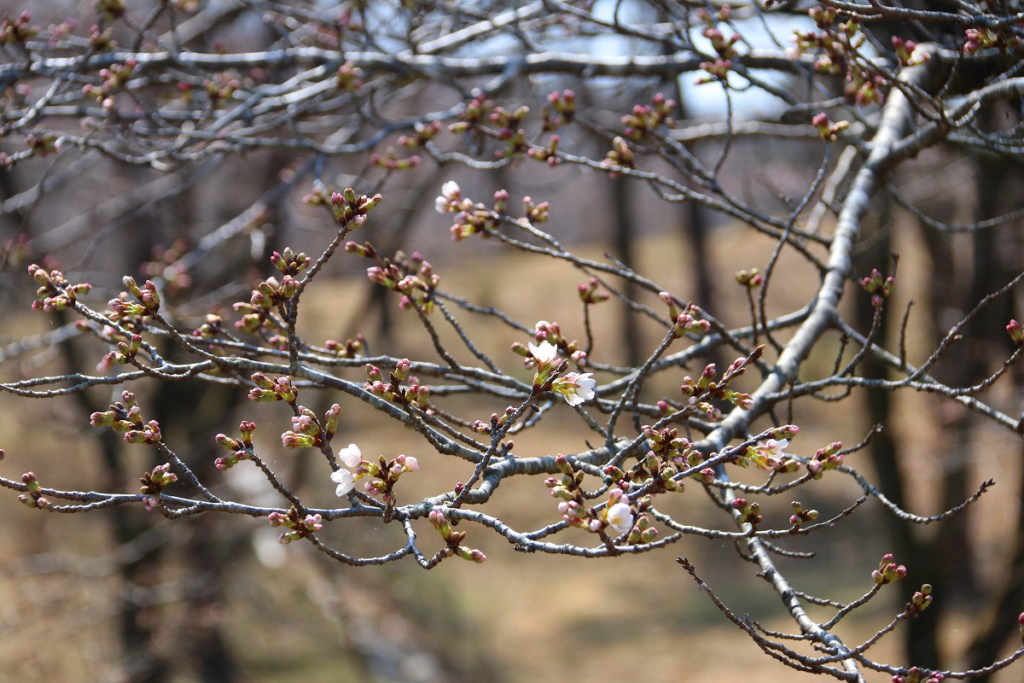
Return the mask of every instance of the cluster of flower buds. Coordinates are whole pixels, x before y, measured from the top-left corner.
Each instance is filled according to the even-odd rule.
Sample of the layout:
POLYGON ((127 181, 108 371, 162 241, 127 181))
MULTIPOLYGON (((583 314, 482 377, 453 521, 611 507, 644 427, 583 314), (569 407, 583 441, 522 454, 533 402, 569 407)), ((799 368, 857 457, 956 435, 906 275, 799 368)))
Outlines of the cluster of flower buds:
POLYGON ((369 160, 370 165, 389 171, 411 170, 417 168, 422 160, 418 154, 403 158, 397 156, 393 147, 388 147, 385 151, 384 155, 372 154, 369 160))
POLYGON ((946 678, 944 674, 920 669, 917 667, 913 667, 904 674, 897 674, 892 677, 892 683, 942 683, 946 678))
MULTIPOLYGON (((271 342, 279 346, 287 341, 282 334, 283 328, 282 324, 275 318, 271 314, 270 302, 264 293, 258 289, 253 291, 252 298, 256 300, 261 304, 268 303, 266 307, 248 302, 237 302, 232 305, 234 311, 241 316, 239 320, 235 321, 234 326, 241 331, 256 334, 265 328, 270 334, 269 338, 271 342)), ((274 278, 270 278, 264 284, 268 285, 275 293, 281 286, 274 278)))
POLYGON ((658 529, 653 526, 653 518, 649 512, 641 512, 636 516, 636 520, 630 529, 627 541, 630 545, 637 545, 649 543, 655 540, 659 534, 658 529))
POLYGON ((213 314, 207 314, 204 319, 204 323, 191 332, 191 336, 203 339, 214 339, 219 337, 224 333, 223 320, 219 315, 213 314))
POLYGON ((231 455, 219 457, 214 461, 217 469, 223 471, 229 469, 242 460, 249 459, 253 452, 252 438, 256 427, 255 423, 247 421, 242 421, 239 426, 241 438, 236 440, 222 433, 216 435, 215 440, 218 445, 229 451, 231 455))
POLYGON ((675 430, 663 430, 659 433, 648 426, 643 429, 648 445, 655 445, 652 449, 628 470, 624 472, 613 466, 606 467, 604 473, 615 481, 643 485, 652 495, 667 492, 681 492, 685 489, 683 482, 675 477, 681 472, 687 470, 703 461, 703 455, 694 449, 688 440, 674 436, 675 430))
POLYGON ((805 523, 815 521, 819 515, 819 511, 812 509, 808 510, 803 507, 801 503, 797 501, 791 502, 793 513, 789 519, 791 525, 795 528, 799 528, 805 523))
POLYGON ((93 413, 90 417, 90 424, 94 427, 108 426, 115 432, 124 434, 125 442, 132 443, 152 444, 161 441, 162 436, 158 422, 154 420, 144 422, 134 394, 125 390, 122 394, 122 402, 116 402, 110 405, 108 411, 93 413))
POLYGON ((844 94, 849 102, 855 103, 859 106, 866 106, 870 104, 882 104, 884 100, 883 90, 886 85, 886 78, 880 74, 872 74, 863 70, 855 70, 847 78, 847 83, 844 89, 844 94))
MULTIPOLYGON (((609 528, 619 535, 629 532, 633 529, 634 519, 633 510, 622 486, 617 485, 611 488, 608 500, 600 510, 586 506, 582 485, 585 475, 583 470, 576 470, 565 454, 559 454, 555 459, 561 475, 547 478, 544 483, 551 491, 552 496, 561 499, 558 508, 563 520, 571 525, 595 533, 602 533, 609 528)), ((649 528, 649 522, 645 527, 645 542, 652 540, 657 535, 657 531, 649 528)), ((638 510, 650 506, 650 498, 645 496, 645 504, 637 506, 638 510)), ((618 479, 622 479, 622 473, 618 470, 618 479)), ((628 482, 622 481, 623 486, 628 486, 628 482)))
POLYGON ((360 90, 363 84, 361 79, 363 74, 361 69, 352 62, 348 61, 337 69, 336 80, 337 88, 344 92, 350 92, 360 90))
POLYGON ((268 514, 269 525, 276 527, 283 527, 288 530, 283 532, 278 537, 278 543, 287 544, 310 536, 323 528, 321 514, 307 514, 303 516, 293 505, 286 514, 275 512, 268 514))
POLYGON ((5 45, 10 45, 17 44, 22 45, 28 40, 38 34, 38 27, 30 26, 31 16, 27 11, 23 11, 17 19, 12 19, 6 16, 0 24, 0 44, 5 45))
POLYGON ((695 85, 701 85, 718 82, 724 83, 728 83, 728 73, 731 71, 733 64, 732 60, 719 58, 714 61, 705 61, 700 63, 699 67, 709 75, 700 78, 695 81, 695 85))
POLYGON ((28 268, 28 272, 35 282, 40 285, 36 292, 36 298, 32 305, 33 310, 48 312, 60 311, 72 306, 77 300, 78 296, 87 294, 91 291, 92 285, 87 283, 77 284, 70 284, 59 269, 48 272, 36 264, 31 264, 28 268))
POLYGON ((505 148, 495 152, 496 158, 511 158, 526 151, 527 147, 525 131, 520 127, 522 122, 529 113, 529 107, 521 106, 514 111, 510 112, 498 105, 488 116, 489 121, 497 127, 494 137, 507 143, 505 148))
POLYGON ((324 345, 324 348, 338 358, 347 359, 355 358, 365 347, 365 339, 361 333, 357 333, 354 338, 347 339, 342 343, 332 340, 327 340, 324 345))
POLYGON ((737 498, 732 501, 731 506, 737 513, 741 522, 749 524, 755 528, 763 521, 760 504, 756 502, 751 503, 742 498, 737 498))
POLYGON ((862 279, 861 284, 865 291, 869 293, 872 297, 872 305, 877 308, 882 306, 884 301, 891 293, 894 287, 895 279, 893 275, 883 278, 882 274, 876 269, 872 269, 871 275, 862 279))
POLYGON ((580 283, 578 286, 578 293, 581 301, 585 304, 589 305, 604 302, 610 298, 610 293, 598 291, 599 282, 596 278, 592 278, 586 283, 580 283))
POLYGON ((634 141, 642 140, 661 126, 671 128, 675 126, 672 114, 677 102, 671 99, 667 99, 661 92, 654 94, 650 105, 635 105, 631 113, 622 117, 621 122, 625 128, 624 133, 626 137, 634 141))
MULTIPOLYGON (((113 27, 108 27, 103 30, 97 25, 92 25, 89 30, 88 40, 94 52, 100 53, 114 50, 118 46, 117 42, 112 39, 113 31, 113 27)), ((179 89, 182 87, 179 82, 179 89)))
POLYGON ((249 391, 248 398, 255 402, 263 402, 284 401, 290 404, 294 404, 298 393, 298 388, 294 387, 290 378, 285 375, 272 380, 263 373, 258 372, 250 376, 257 387, 249 391))
MULTIPOLYGON (((397 252, 394 260, 375 258, 379 265, 367 268, 367 276, 370 281, 402 294, 399 303, 400 310, 408 310, 414 307, 426 314, 432 313, 435 307, 434 293, 440 281, 440 277, 433 272, 432 265, 417 252, 407 259, 402 252, 397 252)), ((360 247, 351 241, 345 247, 354 253, 364 253, 367 247, 360 247), (348 245, 354 245, 351 250, 348 245)))
POLYGON ((313 411, 303 406, 298 407, 298 415, 291 418, 293 429, 282 434, 282 445, 288 449, 320 447, 330 442, 336 432, 341 409, 339 404, 333 404, 326 412, 322 424, 313 411))
MULTIPOLYGON (((613 169, 613 167, 635 169, 635 156, 633 151, 623 137, 615 136, 612 142, 612 149, 607 154, 600 164, 604 168, 613 169)), ((610 170, 609 177, 613 179, 619 176, 618 170, 610 170)))
POLYGON ((997 29, 981 28, 970 28, 965 31, 966 40, 962 48, 964 55, 971 55, 985 48, 993 48, 998 49, 1002 52, 1020 50, 1023 44, 1019 36, 1014 33, 1005 32, 1002 28, 997 29))
POLYGON ((831 122, 827 114, 822 111, 813 117, 811 122, 812 126, 816 128, 823 141, 834 141, 838 133, 846 129, 849 125, 848 121, 831 122))
POLYGON ((137 334, 132 334, 128 341, 120 341, 116 342, 116 346, 117 350, 109 352, 101 363, 104 367, 108 367, 112 364, 125 365, 134 361, 141 347, 142 337, 137 334))
MULTIPOLYGON (((678 429, 666 427, 656 431, 651 425, 644 425, 641 430, 651 454, 655 456, 659 461, 680 471, 688 470, 704 462, 706 458, 686 437, 680 437, 678 429)), ((652 474, 661 470, 661 465, 657 468, 647 467, 652 474)), ((606 469, 606 473, 617 479, 616 472, 611 472, 606 469)), ((678 484, 680 491, 683 484, 678 484)), ((638 466, 646 461, 641 460, 638 466)), ((636 480, 631 475, 630 480, 636 480)))
POLYGON ((717 56, 713 62, 705 61, 700 64, 700 68, 709 74, 709 76, 698 80, 697 85, 718 81, 725 82, 732 67, 734 58, 739 55, 734 45, 741 39, 740 34, 735 33, 727 39, 718 27, 709 26, 703 30, 703 36, 709 40, 717 56))
POLYGON ((304 271, 308 269, 312 261, 311 257, 302 252, 298 253, 294 252, 290 247, 285 247, 282 253, 275 251, 270 255, 270 262, 282 275, 295 277, 304 271))
POLYGON ((893 36, 891 40, 894 51, 900 64, 904 66, 912 66, 924 63, 928 60, 929 54, 925 52, 916 52, 917 42, 910 40, 905 40, 897 36, 893 36))
POLYGON ((298 281, 290 275, 285 275, 280 282, 274 277, 270 277, 258 284, 251 294, 250 305, 257 309, 270 309, 284 303, 293 297, 298 290, 298 281))
POLYGON ((238 79, 232 77, 225 73, 217 75, 214 80, 206 79, 203 84, 204 90, 211 103, 214 107, 218 106, 220 102, 229 100, 240 87, 240 83, 238 79))
POLYGON ((142 485, 140 491, 145 496, 144 503, 147 510, 151 510, 159 505, 160 494, 166 486, 177 481, 179 477, 169 471, 170 467, 169 462, 155 467, 151 472, 146 472, 139 480, 142 485))
POLYGON ((418 458, 401 454, 389 461, 381 454, 376 463, 362 459, 361 452, 353 444, 347 449, 343 449, 339 454, 345 465, 353 468, 351 483, 343 473, 347 470, 339 470, 332 475, 332 479, 339 483, 338 492, 339 497, 344 486, 347 490, 351 488, 350 484, 365 478, 370 479, 363 484, 363 490, 370 495, 380 496, 387 505, 392 506, 396 503, 394 488, 402 474, 419 470, 418 458), (356 455, 360 459, 356 463, 356 455), (344 479, 338 478, 339 473, 344 479))
POLYGON ((681 337, 687 334, 701 335, 707 333, 710 329, 710 322, 699 318, 702 313, 701 309, 695 305, 691 304, 686 305, 681 311, 677 305, 675 298, 669 292, 659 292, 659 298, 668 306, 670 318, 673 322, 676 336, 681 337))
POLYGON ((414 135, 410 136, 403 135, 398 137, 397 141, 399 145, 409 148, 417 149, 422 147, 435 138, 437 134, 441 131, 442 125, 440 121, 434 121, 426 124, 418 122, 414 124, 414 135))
POLYGON ((905 676, 894 675, 892 679, 894 683, 941 683, 946 680, 945 674, 938 672, 923 670, 916 667, 912 667, 905 676))
POLYGON ((367 219, 368 213, 376 207, 383 199, 379 193, 371 197, 364 195, 357 195, 352 188, 347 188, 341 193, 335 192, 330 195, 330 203, 334 216, 338 224, 349 231, 359 228, 367 219))
POLYGON ((796 46, 791 55, 795 57, 809 51, 817 52, 813 68, 819 73, 833 75, 845 75, 846 83, 844 94, 848 101, 864 106, 871 104, 880 104, 883 100, 883 90, 887 82, 883 75, 874 73, 863 65, 861 60, 856 59, 858 49, 862 46, 866 38, 859 23, 852 20, 836 24, 838 16, 834 10, 815 7, 808 12, 822 32, 796 32, 794 38, 796 46))
POLYGON ((910 618, 917 618, 923 611, 929 607, 933 600, 932 592, 933 588, 930 584, 923 584, 920 589, 914 593, 910 602, 905 606, 905 611, 910 618))
POLYGON ((113 95, 122 90, 131 78, 138 63, 136 59, 128 59, 122 64, 114 64, 99 71, 99 77, 104 81, 98 86, 89 83, 83 87, 83 94, 94 99, 101 104, 103 108, 108 110, 112 108, 114 104, 113 95))
POLYGON ((539 224, 547 222, 550 217, 550 207, 549 202, 544 201, 537 204, 528 196, 524 196, 522 201, 523 203, 524 216, 530 223, 539 224))
POLYGON ((575 470, 572 464, 566 455, 560 453, 555 459, 560 472, 560 476, 553 476, 546 479, 545 484, 551 491, 551 496, 568 501, 575 501, 582 504, 581 487, 585 474, 583 470, 575 470))
POLYGON ((383 380, 383 374, 380 368, 371 364, 365 365, 368 379, 363 388, 370 393, 382 399, 402 405, 415 405, 423 410, 427 410, 429 406, 430 391, 427 386, 420 386, 418 378, 409 376, 411 364, 408 359, 402 359, 397 362, 394 370, 389 372, 387 384, 383 380), (401 385, 408 380, 408 386, 401 385))
POLYGON ((117 298, 107 302, 113 311, 115 317, 110 318, 116 322, 127 317, 150 315, 157 312, 160 307, 160 296, 154 283, 148 279, 140 289, 133 277, 125 276, 122 281, 128 292, 121 292, 117 298), (129 291, 138 303, 130 301, 128 295, 129 291))
POLYGON ((37 508, 42 509, 48 507, 48 501, 42 495, 41 488, 37 480, 36 475, 32 472, 23 473, 21 480, 26 487, 26 492, 18 496, 19 501, 23 504, 31 508, 37 508))
POLYGON ((745 455, 749 461, 754 463, 760 469, 774 471, 780 473, 789 473, 794 472, 799 468, 799 464, 795 459, 787 457, 783 451, 789 444, 788 439, 781 439, 769 438, 769 439, 747 447, 745 455))
POLYGON ((505 410, 503 414, 493 413, 490 418, 489 424, 477 419, 473 424, 471 428, 474 432, 479 433, 490 434, 508 424, 515 412, 515 408, 509 405, 505 410))
POLYGON ((547 101, 550 107, 546 106, 542 109, 543 122, 542 130, 546 132, 553 132, 561 126, 572 122, 576 112, 576 96, 573 90, 565 89, 560 93, 555 91, 548 95, 547 101))
POLYGON ((833 442, 828 446, 817 451, 812 459, 808 461, 807 466, 808 471, 814 479, 821 479, 824 472, 835 468, 843 464, 844 457, 841 452, 842 442, 833 442))
POLYGON ((735 278, 738 283, 749 290, 755 289, 761 285, 763 281, 763 277, 758 269, 754 268, 749 270, 741 270, 736 273, 735 278))
POLYGON ((1005 329, 1010 336, 1013 342, 1019 345, 1024 345, 1024 328, 1022 328, 1019 322, 1012 318, 1011 321, 1007 324, 1005 329))
POLYGON ((448 556, 456 555, 466 560, 481 563, 486 560, 485 554, 479 550, 460 545, 465 540, 466 532, 459 532, 455 531, 445 515, 443 509, 434 509, 429 514, 428 518, 434 527, 445 541, 447 545, 445 553, 448 556))
POLYGON ((877 585, 885 585, 904 578, 907 572, 906 567, 902 565, 897 565, 893 560, 893 555, 890 553, 883 556, 880 561, 878 569, 872 571, 872 578, 877 585))
POLYGON ((463 133, 473 130, 478 130, 487 117, 494 105, 492 101, 486 99, 485 94, 478 94, 464 107, 460 114, 461 121, 449 126, 449 130, 454 133, 463 133))
POLYGON ((537 161, 546 162, 550 168, 556 167, 559 162, 557 155, 557 150, 561 139, 559 135, 551 135, 549 139, 549 145, 545 148, 531 148, 526 151, 527 156, 537 161))
POLYGON ((745 372, 746 367, 758 359, 763 353, 763 346, 759 346, 748 357, 740 358, 733 362, 719 380, 715 380, 717 373, 715 364, 708 364, 698 379, 694 380, 691 376, 684 376, 680 389, 689 406, 705 414, 709 420, 716 421, 721 418, 721 411, 710 403, 711 399, 725 400, 743 409, 748 409, 752 404, 752 397, 748 394, 727 389, 730 383, 745 372))

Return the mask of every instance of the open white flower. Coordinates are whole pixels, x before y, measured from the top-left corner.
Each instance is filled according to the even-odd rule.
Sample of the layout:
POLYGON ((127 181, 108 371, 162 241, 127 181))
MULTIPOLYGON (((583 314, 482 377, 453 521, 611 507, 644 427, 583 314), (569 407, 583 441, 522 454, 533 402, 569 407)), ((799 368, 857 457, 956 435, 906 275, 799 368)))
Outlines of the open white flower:
POLYGON ((339 450, 337 454, 338 459, 348 468, 355 468, 359 466, 362 461, 362 456, 361 451, 356 444, 348 444, 350 445, 339 450))
POLYGON ((355 482, 353 474, 348 469, 339 469, 331 474, 331 479, 338 484, 336 491, 336 495, 341 497, 353 490, 355 482))
POLYGON ((620 534, 627 533, 633 527, 634 517, 629 505, 623 502, 619 502, 611 506, 608 510, 606 516, 606 520, 608 524, 615 532, 620 534))
POLYGON ((783 449, 787 447, 789 443, 788 439, 782 439, 778 440, 774 439, 769 439, 762 444, 766 454, 775 457, 779 457, 783 455, 783 449))
POLYGON ((591 373, 578 373, 572 372, 557 380, 554 384, 553 389, 562 396, 570 406, 577 406, 595 397, 594 388, 596 384, 591 373))
POLYGON ((528 347, 532 355, 539 363, 544 364, 552 362, 557 356, 557 347, 549 342, 545 341, 538 345, 532 343, 528 343, 528 347))

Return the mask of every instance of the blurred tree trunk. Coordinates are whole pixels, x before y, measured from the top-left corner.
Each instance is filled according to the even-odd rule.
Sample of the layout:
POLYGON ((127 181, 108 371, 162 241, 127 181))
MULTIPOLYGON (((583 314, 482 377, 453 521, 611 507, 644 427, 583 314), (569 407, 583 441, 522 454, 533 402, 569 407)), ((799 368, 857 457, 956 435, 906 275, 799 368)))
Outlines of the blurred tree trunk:
MULTIPOLYGON (((609 194, 613 219, 612 227, 614 255, 626 268, 635 269, 634 242, 636 238, 636 223, 631 205, 632 187, 625 179, 611 179, 609 194)), ((644 361, 644 355, 637 315, 630 307, 622 307, 621 340, 625 354, 625 363, 630 366, 638 366, 644 361)), ((637 288, 631 280, 621 280, 621 292, 632 301, 637 298, 637 288)))
MULTIPOLYGON (((861 393, 869 423, 882 425, 882 431, 874 436, 867 450, 877 474, 879 490, 900 508, 907 508, 906 483, 900 468, 899 455, 901 448, 894 434, 893 396, 889 391, 868 389, 861 393)), ((934 548, 919 538, 913 525, 892 515, 885 515, 883 519, 895 559, 908 568, 908 578, 901 583, 901 602, 908 602, 921 583, 930 582, 936 589, 936 594, 941 595, 942 577, 934 575, 935 562, 934 548)), ((891 259, 892 241, 892 216, 890 202, 876 199, 875 210, 868 214, 874 218, 863 222, 861 244, 865 247, 855 262, 857 274, 868 274, 873 267, 885 272, 891 259)), ((906 623, 905 658, 914 665, 935 668, 941 661, 937 635, 944 603, 938 598, 923 615, 906 623)), ((855 305, 855 319, 857 327, 865 332, 870 329, 875 310, 868 295, 862 291, 852 292, 855 305)), ((888 367, 869 353, 861 362, 860 375, 866 378, 888 378, 888 367)), ((885 340, 893 320, 898 320, 902 312, 887 309, 883 310, 878 339, 885 340)))

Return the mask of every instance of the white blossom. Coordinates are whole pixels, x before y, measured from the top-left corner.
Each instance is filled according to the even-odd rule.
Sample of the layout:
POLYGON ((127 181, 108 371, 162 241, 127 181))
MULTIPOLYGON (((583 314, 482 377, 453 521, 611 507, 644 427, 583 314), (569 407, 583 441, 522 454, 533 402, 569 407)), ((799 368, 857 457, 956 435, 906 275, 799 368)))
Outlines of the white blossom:
POLYGON ((560 394, 570 406, 576 406, 594 398, 596 381, 592 378, 592 373, 577 373, 573 372, 567 374, 562 378, 556 381, 554 389, 560 394))
POLYGON ((633 514, 628 504, 624 502, 619 502, 609 508, 606 515, 607 524, 618 534, 626 533, 632 528, 634 520, 633 514))
POLYGON ((345 466, 349 468, 355 468, 359 466, 362 460, 362 456, 361 451, 356 444, 350 444, 347 447, 340 449, 337 455, 338 457, 345 466))
POLYGON ((336 491, 336 495, 340 497, 345 495, 353 489, 355 482, 353 474, 348 470, 343 468, 336 471, 331 474, 331 479, 338 484, 336 491))
POLYGON ((777 440, 775 439, 769 439, 762 444, 762 447, 767 455, 774 457, 779 457, 783 455, 783 449, 787 447, 790 442, 786 439, 777 440))
POLYGON ((555 359, 557 355, 557 347, 549 342, 545 341, 538 345, 532 343, 528 343, 528 347, 532 355, 539 363, 544 364, 549 363, 555 359))
POLYGON ((459 202, 461 195, 461 190, 458 184, 453 181, 447 181, 442 185, 441 196, 437 197, 435 201, 435 209, 440 213, 447 213, 451 205, 459 202))

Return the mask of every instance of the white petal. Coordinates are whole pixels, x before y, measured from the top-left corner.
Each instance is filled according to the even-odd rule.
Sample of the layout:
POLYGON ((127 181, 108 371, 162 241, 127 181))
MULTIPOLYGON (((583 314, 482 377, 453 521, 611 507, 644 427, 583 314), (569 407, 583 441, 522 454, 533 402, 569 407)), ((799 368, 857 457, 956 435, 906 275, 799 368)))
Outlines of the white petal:
POLYGON ((341 497, 353 490, 355 483, 352 473, 345 469, 341 469, 331 474, 332 480, 338 483, 336 490, 336 495, 341 497))
POLYGON ((565 400, 569 405, 574 407, 583 403, 586 399, 575 393, 567 393, 562 395, 565 400))
POLYGON ((557 347, 547 341, 543 341, 540 345, 535 345, 532 343, 528 343, 528 347, 531 353, 536 359, 542 363, 548 363, 555 359, 557 355, 557 347))
POLYGON ((608 511, 607 520, 612 529, 621 534, 629 531, 633 524, 633 515, 628 504, 621 502, 612 506, 608 511))
POLYGON ((355 444, 349 444, 349 446, 340 450, 337 455, 340 460, 344 463, 346 467, 355 468, 359 466, 362 460, 362 455, 359 447, 355 444))
POLYGON ((448 206, 449 202, 444 196, 438 196, 435 201, 435 208, 438 213, 444 214, 448 212, 448 206))
POLYGON ((456 198, 461 192, 459 185, 454 181, 448 181, 442 185, 442 195, 449 200, 456 198))

